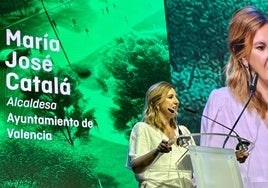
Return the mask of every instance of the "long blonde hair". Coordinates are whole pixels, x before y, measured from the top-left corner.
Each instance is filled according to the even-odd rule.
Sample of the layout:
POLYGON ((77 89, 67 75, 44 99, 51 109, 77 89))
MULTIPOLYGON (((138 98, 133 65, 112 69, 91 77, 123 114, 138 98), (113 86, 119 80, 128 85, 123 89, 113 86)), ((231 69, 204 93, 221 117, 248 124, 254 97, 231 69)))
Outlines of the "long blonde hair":
MULTIPOLYGON (((151 86, 146 93, 145 102, 145 107, 143 113, 143 121, 161 130, 162 131, 164 131, 164 126, 163 122, 161 122, 159 115, 157 106, 163 102, 167 96, 168 92, 173 88, 174 90, 174 86, 168 82, 162 81, 151 86)), ((174 128, 177 126, 177 123, 175 118, 171 118, 170 121, 170 126, 174 128)))
MULTIPOLYGON (((231 90, 239 102, 244 103, 248 100, 249 96, 249 83, 251 82, 252 78, 250 71, 250 67, 245 67, 242 63, 242 58, 248 58, 251 52, 253 45, 253 40, 256 33, 264 24, 268 23, 268 17, 254 7, 245 7, 235 12, 230 23, 229 28, 229 32, 228 37, 230 56, 229 61, 226 67, 226 71, 227 85, 231 90)), ((264 100, 261 94, 257 91, 256 91, 248 108, 251 109, 255 108, 263 119, 268 108, 268 104, 264 100)))

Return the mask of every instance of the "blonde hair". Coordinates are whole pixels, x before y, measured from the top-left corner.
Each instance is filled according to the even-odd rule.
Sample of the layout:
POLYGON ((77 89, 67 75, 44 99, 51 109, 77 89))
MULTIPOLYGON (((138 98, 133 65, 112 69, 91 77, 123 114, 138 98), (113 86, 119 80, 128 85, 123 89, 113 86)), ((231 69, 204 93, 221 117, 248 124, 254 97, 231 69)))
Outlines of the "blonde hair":
MULTIPOLYGON (((173 88, 174 90, 174 86, 168 82, 162 81, 151 86, 146 93, 145 102, 145 107, 143 113, 143 121, 161 130, 162 131, 164 131, 164 126, 163 122, 161 122, 159 115, 157 106, 163 102, 167 96, 168 92, 173 88)), ((177 119, 174 118, 170 119, 170 123, 171 127, 176 128, 177 124, 176 120, 177 119)))
MULTIPOLYGON (((229 32, 228 37, 230 56, 229 61, 226 67, 226 71, 227 85, 231 90, 239 102, 244 103, 248 100, 249 96, 249 84, 251 81, 250 66, 248 72, 247 69, 242 63, 242 58, 248 58, 251 52, 253 45, 253 40, 257 31, 265 24, 268 23, 268 17, 262 13, 254 7, 245 7, 235 12, 229 25, 229 32)), ((261 94, 257 91, 256 91, 248 108, 251 109, 255 108, 263 119, 268 108, 268 104, 264 100, 261 94)))

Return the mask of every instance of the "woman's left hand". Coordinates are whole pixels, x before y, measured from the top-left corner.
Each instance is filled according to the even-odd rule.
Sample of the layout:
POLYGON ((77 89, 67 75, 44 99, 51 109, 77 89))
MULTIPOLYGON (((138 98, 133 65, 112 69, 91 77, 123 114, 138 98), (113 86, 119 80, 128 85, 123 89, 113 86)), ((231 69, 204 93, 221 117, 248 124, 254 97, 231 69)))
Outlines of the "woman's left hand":
POLYGON ((165 153, 169 153, 172 149, 172 148, 168 142, 169 141, 164 140, 163 139, 159 145, 158 144, 157 150, 158 152, 165 153))

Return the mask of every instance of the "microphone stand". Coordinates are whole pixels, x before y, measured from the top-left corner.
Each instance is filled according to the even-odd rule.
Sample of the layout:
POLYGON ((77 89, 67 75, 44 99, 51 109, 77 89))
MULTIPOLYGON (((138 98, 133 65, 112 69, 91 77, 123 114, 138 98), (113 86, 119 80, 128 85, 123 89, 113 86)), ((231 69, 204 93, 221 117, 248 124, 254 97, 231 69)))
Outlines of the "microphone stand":
POLYGON ((251 100, 251 99, 253 96, 254 92, 255 92, 258 79, 258 75, 256 72, 255 74, 250 85, 250 95, 248 100, 246 104, 236 120, 231 129, 228 135, 224 141, 223 146, 224 149, 227 142, 228 141, 230 136, 234 130, 237 124, 241 117, 248 105, 251 100))
POLYGON ((237 132, 217 121, 216 121, 213 119, 203 114, 197 112, 197 111, 184 107, 183 109, 186 111, 196 114, 198 114, 198 115, 203 117, 221 126, 231 131, 236 135, 238 142, 237 147, 236 145, 236 150, 240 150, 241 152, 241 150, 245 151, 248 150, 248 146, 251 144, 247 141, 242 141, 240 138, 240 137, 237 132))
POLYGON ((234 133, 234 130, 237 124, 241 117, 248 105, 251 100, 252 96, 253 96, 253 92, 251 92, 250 96, 246 104, 236 120, 236 122, 235 122, 230 130, 230 132, 229 132, 227 137, 225 139, 223 145, 223 147, 224 149, 227 142, 228 141, 230 136, 233 131, 234 133))

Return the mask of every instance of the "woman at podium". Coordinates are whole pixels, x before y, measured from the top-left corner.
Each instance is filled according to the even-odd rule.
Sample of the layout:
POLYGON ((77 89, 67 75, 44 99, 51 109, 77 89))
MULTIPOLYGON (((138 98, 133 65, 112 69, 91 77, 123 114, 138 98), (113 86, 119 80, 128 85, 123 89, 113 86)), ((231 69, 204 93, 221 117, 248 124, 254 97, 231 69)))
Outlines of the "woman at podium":
MULTIPOLYGON (((143 113, 143 117, 141 121, 136 123, 133 128, 130 137, 127 163, 127 167, 133 171, 139 184, 139 187, 146 188, 169 188, 176 187, 185 188, 192 187, 192 169, 190 159, 186 148, 179 146, 174 138, 179 135, 190 134, 189 130, 184 126, 178 126, 176 119, 179 103, 176 92, 173 85, 163 81, 151 86, 146 93, 145 102, 145 107, 143 113)), ((194 144, 194 140, 190 140, 190 144, 194 144)))

